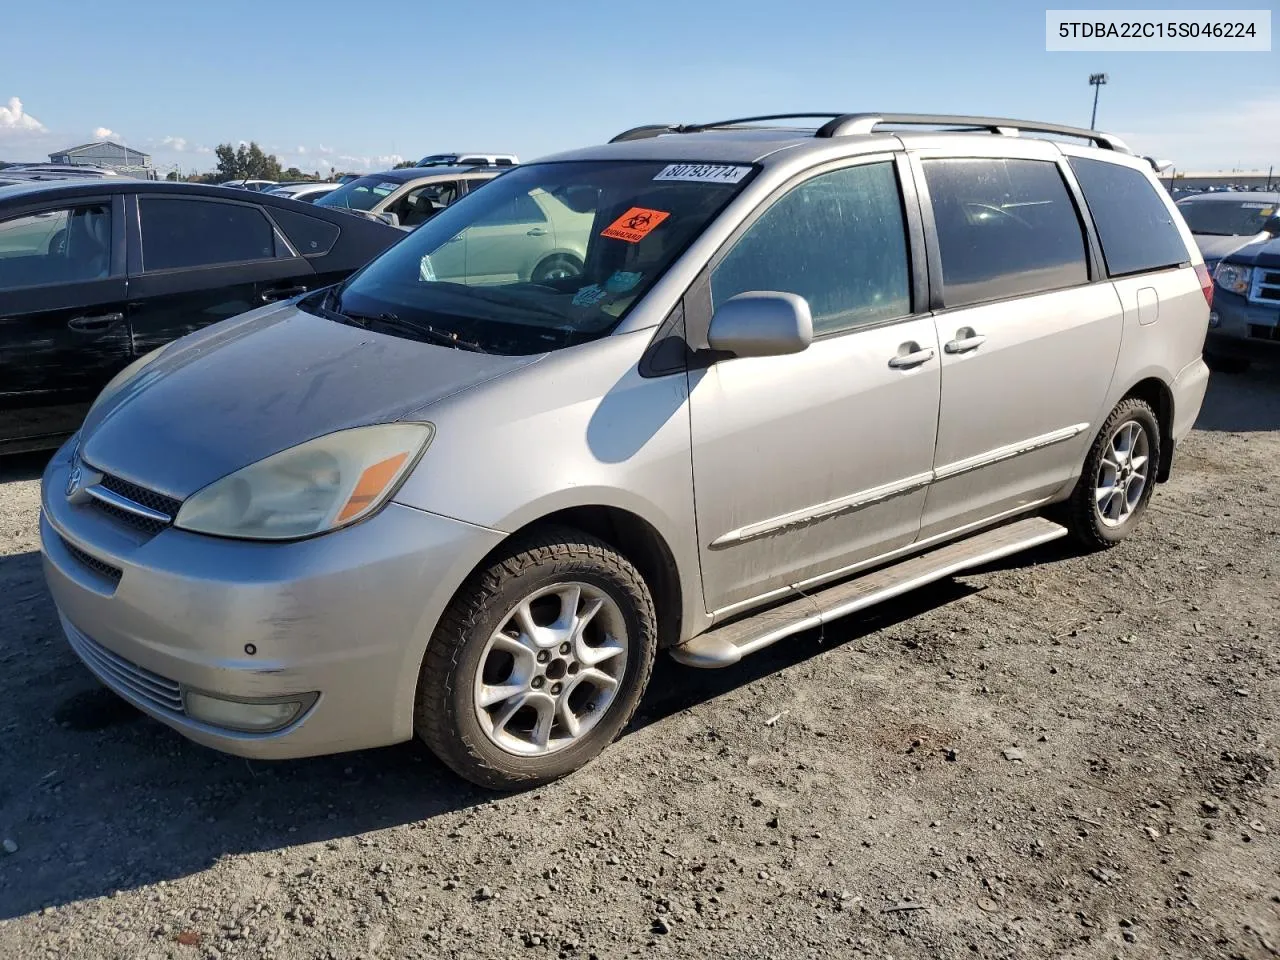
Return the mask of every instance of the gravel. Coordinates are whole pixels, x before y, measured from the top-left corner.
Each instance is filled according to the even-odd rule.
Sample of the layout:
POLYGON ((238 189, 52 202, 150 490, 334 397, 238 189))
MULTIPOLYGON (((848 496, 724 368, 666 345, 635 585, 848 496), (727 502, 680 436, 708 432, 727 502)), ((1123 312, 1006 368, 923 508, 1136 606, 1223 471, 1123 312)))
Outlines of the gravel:
POLYGON ((1214 380, 1201 419, 1137 536, 1113 551, 1085 556, 1061 542, 894 601, 711 674, 662 663, 631 729, 590 768, 540 791, 497 797, 462 784, 415 743, 338 757, 279 763, 246 762, 194 746, 101 690, 64 644, 41 576, 37 542, 38 458, 0 460, 0 957, 29 958, 344 958, 713 956, 758 957, 1051 957, 1269 958, 1280 950, 1279 698, 1280 380, 1272 369, 1214 380))

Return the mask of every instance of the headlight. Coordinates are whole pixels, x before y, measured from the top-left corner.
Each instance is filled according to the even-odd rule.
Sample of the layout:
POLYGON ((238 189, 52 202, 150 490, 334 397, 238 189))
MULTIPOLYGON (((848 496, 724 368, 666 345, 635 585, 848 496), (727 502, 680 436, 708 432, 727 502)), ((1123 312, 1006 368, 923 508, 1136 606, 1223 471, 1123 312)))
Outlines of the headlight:
POLYGON ((159 358, 168 345, 167 344, 136 359, 114 376, 101 391, 90 407, 90 413, 107 399, 117 393, 126 385, 143 369, 159 358))
POLYGON ((298 539, 352 524, 379 508, 390 497, 429 444, 435 428, 427 423, 398 423, 355 428, 316 438, 261 460, 212 483, 185 501, 174 522, 178 528, 219 536, 266 540, 298 539))
POLYGON ((1241 295, 1247 295, 1252 277, 1252 267, 1232 263, 1220 262, 1214 273, 1214 279, 1219 287, 1229 292, 1241 295))

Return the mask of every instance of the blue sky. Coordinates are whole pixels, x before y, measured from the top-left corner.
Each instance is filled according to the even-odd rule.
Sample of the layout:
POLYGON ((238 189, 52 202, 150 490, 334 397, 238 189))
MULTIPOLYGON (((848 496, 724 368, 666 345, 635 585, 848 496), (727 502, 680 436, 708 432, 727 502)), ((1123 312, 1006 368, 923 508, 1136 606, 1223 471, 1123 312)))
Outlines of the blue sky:
POLYGON ((325 0, 199 4, 133 0, 124 7, 91 0, 17 4, 0 16, 0 159, 40 159, 51 150, 98 138, 116 139, 152 153, 159 168, 211 169, 213 145, 252 139, 302 169, 371 169, 451 148, 518 152, 523 159, 600 140, 639 122, 702 120, 803 109, 983 113, 1089 125, 1089 72, 1109 72, 1097 126, 1127 136, 1138 151, 1174 160, 1180 169, 1280 165, 1280 53, 1047 53, 1045 47, 1045 5, 1022 3, 963 4, 930 0, 892 6, 831 0, 817 2, 544 0, 432 3, 422 0, 383 0, 367 5, 325 0))

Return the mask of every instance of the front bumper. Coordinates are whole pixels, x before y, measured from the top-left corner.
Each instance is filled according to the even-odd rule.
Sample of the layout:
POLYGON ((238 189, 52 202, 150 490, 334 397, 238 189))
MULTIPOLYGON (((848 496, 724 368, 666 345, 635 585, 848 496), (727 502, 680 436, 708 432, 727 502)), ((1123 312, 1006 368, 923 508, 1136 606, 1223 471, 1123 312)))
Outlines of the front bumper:
POLYGON ((73 504, 63 495, 70 466, 70 443, 55 455, 43 475, 40 530, 46 578, 73 649, 104 683, 145 712, 196 741, 229 753, 258 758, 298 757, 380 746, 410 739, 418 672, 429 636, 454 591, 480 559, 502 539, 503 534, 393 503, 366 521, 330 534, 292 543, 260 543, 214 538, 169 528, 151 537, 121 524, 90 505, 73 504), (244 733, 204 723, 186 714, 182 697, 188 688, 235 699, 279 698, 318 692, 318 701, 283 729, 272 733, 244 733))
POLYGON ((1215 289, 1213 313, 1217 315, 1217 325, 1209 329, 1205 347, 1207 354, 1251 360, 1280 357, 1280 305, 1268 305, 1253 303, 1243 296, 1215 289))

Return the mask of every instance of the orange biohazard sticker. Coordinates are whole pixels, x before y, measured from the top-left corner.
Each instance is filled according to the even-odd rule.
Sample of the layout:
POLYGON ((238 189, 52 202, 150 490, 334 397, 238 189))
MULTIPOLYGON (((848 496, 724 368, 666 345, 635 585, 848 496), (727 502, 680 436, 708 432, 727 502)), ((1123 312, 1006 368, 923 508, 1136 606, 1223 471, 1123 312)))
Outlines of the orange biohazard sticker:
POLYGON ((625 241, 629 243, 638 243, 669 216, 669 212, 637 207, 632 207, 602 232, 602 236, 625 241))

